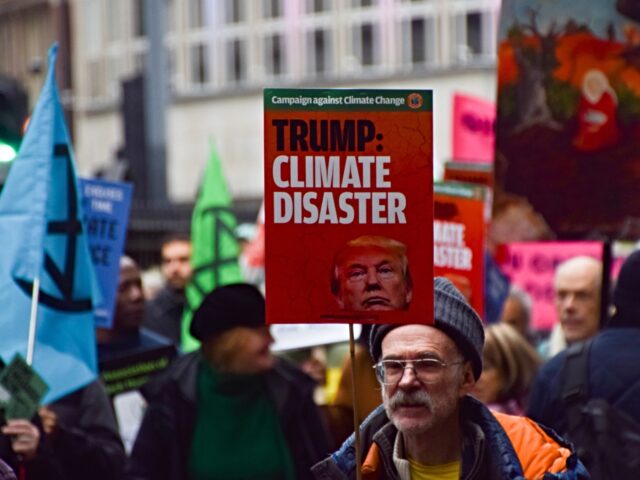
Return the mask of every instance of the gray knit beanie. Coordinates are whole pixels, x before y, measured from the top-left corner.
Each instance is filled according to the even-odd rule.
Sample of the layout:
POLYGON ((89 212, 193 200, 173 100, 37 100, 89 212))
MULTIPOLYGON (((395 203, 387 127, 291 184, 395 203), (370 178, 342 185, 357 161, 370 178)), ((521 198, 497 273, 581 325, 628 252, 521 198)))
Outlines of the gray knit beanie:
MULTIPOLYGON (((475 380, 478 379, 482 371, 482 359, 484 340, 484 327, 480 318, 457 288, 446 278, 437 276, 434 280, 434 327, 439 329, 448 335, 456 344, 466 359, 472 363, 475 380)), ((370 335, 370 352, 375 363, 381 355, 381 342, 388 332, 397 327, 403 326, 403 324, 377 324, 372 327, 370 335)))

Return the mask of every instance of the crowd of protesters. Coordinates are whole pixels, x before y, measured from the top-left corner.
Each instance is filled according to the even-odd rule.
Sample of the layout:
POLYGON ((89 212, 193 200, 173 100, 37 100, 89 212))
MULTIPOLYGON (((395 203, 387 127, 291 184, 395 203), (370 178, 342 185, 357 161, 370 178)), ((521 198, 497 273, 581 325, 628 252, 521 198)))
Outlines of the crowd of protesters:
MULTIPOLYGON (((318 381, 288 360, 274 355, 270 349, 273 339, 265 321, 265 300, 259 289, 246 283, 221 286, 207 295, 193 316, 189 332, 202 343, 198 351, 180 355, 138 389, 141 424, 130 439, 124 435, 113 397, 99 380, 40 409, 34 418, 9 420, 2 427, 0 438, 0 479, 41 479, 356 479, 358 470, 362 479, 480 479, 517 478, 574 479, 589 478, 588 463, 566 438, 571 420, 562 392, 564 365, 571 351, 591 337, 587 396, 602 398, 640 423, 640 252, 633 253, 624 264, 613 294, 614 315, 600 328, 602 264, 586 256, 571 259, 557 266, 554 283, 558 325, 549 338, 542 341, 531 326, 531 301, 517 286, 510 290, 500 322, 487 326, 449 279, 434 278, 434 315, 418 325, 366 325, 356 347, 354 362, 357 396, 353 397, 350 357, 345 359, 335 399, 327 405, 317 405, 314 396, 318 381), (361 460, 358 466, 353 423, 354 405, 358 415, 361 460)), ((128 257, 122 257, 113 329, 97 331, 100 363, 119 356, 170 345, 179 346, 181 314, 188 275, 189 241, 183 237, 172 237, 163 244, 162 256, 166 285, 152 302, 145 302, 139 267, 128 257)), ((402 283, 404 299, 411 295, 411 285, 401 251, 390 249, 392 260, 384 260, 384 248, 366 246, 378 256, 358 277, 362 308, 387 306, 367 298, 383 298, 386 289, 402 283)), ((350 281, 350 293, 357 287, 347 265, 335 264, 331 289, 338 299, 343 294, 341 281, 350 281)))

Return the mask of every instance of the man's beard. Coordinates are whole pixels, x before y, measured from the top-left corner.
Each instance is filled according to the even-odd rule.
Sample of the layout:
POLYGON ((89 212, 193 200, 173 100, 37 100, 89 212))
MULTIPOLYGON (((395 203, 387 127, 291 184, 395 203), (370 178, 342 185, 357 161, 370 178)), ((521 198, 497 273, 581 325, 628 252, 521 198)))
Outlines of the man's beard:
POLYGON ((427 430, 431 427, 431 419, 426 420, 423 424, 414 425, 408 429, 403 427, 398 420, 394 418, 393 414, 396 409, 403 406, 423 406, 428 412, 433 413, 434 406, 434 402, 432 398, 426 391, 417 389, 409 392, 399 390, 389 399, 387 392, 383 390, 383 401, 388 418, 392 420, 397 429, 407 434, 416 434, 421 433, 427 430))

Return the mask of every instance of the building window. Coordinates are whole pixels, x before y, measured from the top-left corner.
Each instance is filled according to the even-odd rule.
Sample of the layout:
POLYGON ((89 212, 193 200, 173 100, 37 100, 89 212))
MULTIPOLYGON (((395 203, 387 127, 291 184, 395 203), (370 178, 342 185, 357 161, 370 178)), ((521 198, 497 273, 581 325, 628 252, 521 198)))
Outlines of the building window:
POLYGON ((204 0, 189 0, 189 24, 190 28, 195 29, 199 29, 205 26, 205 13, 204 0))
POLYGON ((192 84, 201 85, 207 84, 209 81, 209 69, 208 46, 205 44, 198 44, 191 47, 191 75, 190 77, 192 84))
POLYGON ((379 29, 374 25, 370 23, 364 23, 355 27, 353 38, 354 43, 353 48, 353 55, 359 62, 361 66, 372 66, 378 63, 378 59, 380 54, 379 35, 379 29))
POLYGON ((285 69, 285 58, 283 37, 279 34, 274 34, 265 38, 265 65, 267 74, 276 76, 284 73, 285 69))
POLYGON ((245 10, 244 5, 245 5, 243 0, 226 0, 225 9, 225 23, 229 24, 233 24, 238 23, 245 21, 245 10))
POLYGON ((491 14, 488 12, 466 12, 455 17, 456 60, 460 62, 470 61, 476 57, 492 54, 491 47, 491 14))
POLYGON ((227 76, 228 82, 233 83, 242 82, 246 80, 246 47, 245 42, 239 39, 235 39, 228 42, 226 46, 227 76))
POLYGON ((467 44, 472 54, 476 55, 482 53, 482 31, 481 14, 476 12, 466 14, 466 20, 467 44))
POLYGON ((435 48, 434 19, 430 18, 414 17, 404 21, 402 25, 402 44, 400 45, 403 64, 416 65, 420 65, 433 62, 435 58, 435 48))
POLYGON ((146 36, 145 15, 145 0, 133 0, 132 6, 133 10, 132 14, 133 22, 133 37, 142 37, 146 36))
POLYGON ((263 0, 263 18, 278 18, 282 16, 282 9, 281 0, 263 0))
POLYGON ((327 11, 331 9, 331 0, 306 0, 306 13, 318 13, 327 11))

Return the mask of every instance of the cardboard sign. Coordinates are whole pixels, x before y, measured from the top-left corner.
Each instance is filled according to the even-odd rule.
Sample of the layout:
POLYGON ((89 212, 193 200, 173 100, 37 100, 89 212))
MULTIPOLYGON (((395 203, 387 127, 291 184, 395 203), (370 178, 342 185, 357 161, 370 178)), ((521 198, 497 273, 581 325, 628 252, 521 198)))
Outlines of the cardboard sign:
POLYGON ((484 317, 484 254, 488 206, 486 200, 486 188, 477 185, 454 182, 435 182, 434 187, 434 275, 448 277, 463 294, 479 315, 484 317))
POLYGON ((554 295, 553 280, 556 267, 564 261, 576 256, 588 256, 601 260, 603 256, 603 243, 594 241, 582 242, 526 242, 505 244, 501 247, 497 256, 497 260, 501 269, 510 279, 511 283, 517 285, 529 294, 533 302, 531 327, 537 330, 550 330, 557 322, 557 314, 554 303, 554 295))
POLYGON ((4 417, 6 420, 17 419, 31 419, 36 413, 45 394, 48 390, 48 386, 44 381, 24 360, 21 356, 17 354, 13 358, 9 365, 0 371, 0 412, 4 412, 4 417))
POLYGON ((428 322, 433 315, 432 228, 432 92, 421 90, 295 90, 265 89, 265 207, 267 323, 383 323, 428 322))
POLYGON ((452 127, 453 135, 452 155, 455 160, 476 163, 492 164, 494 159, 495 129, 496 108, 495 103, 472 96, 458 93, 454 95, 453 104, 453 123, 452 127))
POLYGON ((98 281, 101 288, 102 302, 94 308, 95 322, 97 327, 110 328, 113 320, 113 313, 119 270, 119 263, 123 250, 126 237, 132 191, 131 184, 79 178, 79 185, 83 199, 83 206, 91 256, 98 281))

